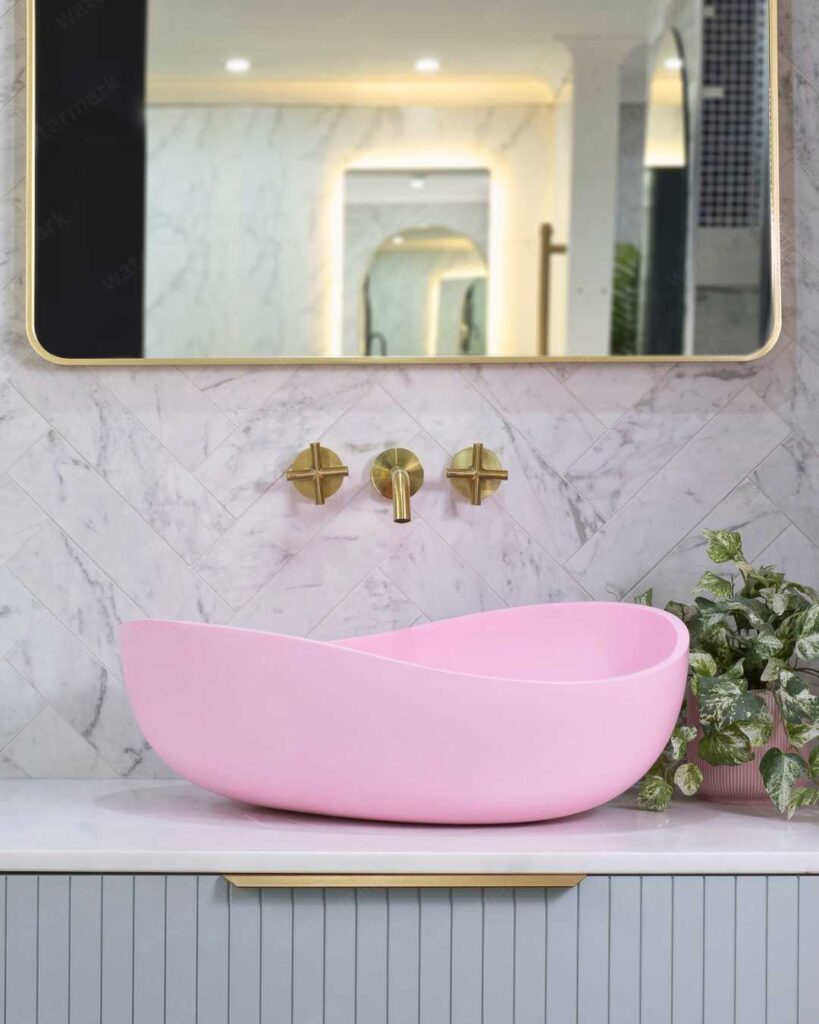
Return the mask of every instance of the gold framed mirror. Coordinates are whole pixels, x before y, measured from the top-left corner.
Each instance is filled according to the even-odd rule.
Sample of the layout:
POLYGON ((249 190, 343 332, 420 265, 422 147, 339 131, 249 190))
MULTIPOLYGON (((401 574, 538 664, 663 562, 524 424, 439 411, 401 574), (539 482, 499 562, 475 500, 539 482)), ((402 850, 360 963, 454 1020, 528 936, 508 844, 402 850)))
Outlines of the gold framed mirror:
POLYGON ((52 362, 132 364, 747 361, 769 352, 781 330, 776 39, 777 0, 622 0, 514 0, 500 9, 490 0, 425 1, 411 11, 391 0, 361 0, 349 9, 325 0, 233 0, 100 0, 91 7, 67 0, 29 0, 27 331, 35 351, 52 362))

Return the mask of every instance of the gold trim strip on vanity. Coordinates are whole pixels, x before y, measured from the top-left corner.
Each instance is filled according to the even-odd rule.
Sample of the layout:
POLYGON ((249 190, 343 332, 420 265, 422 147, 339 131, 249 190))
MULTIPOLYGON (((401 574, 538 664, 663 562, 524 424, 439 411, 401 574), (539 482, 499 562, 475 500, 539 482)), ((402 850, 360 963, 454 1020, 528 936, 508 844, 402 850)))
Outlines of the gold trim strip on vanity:
POLYGON ((50 363, 71 366, 96 365, 168 366, 179 365, 365 365, 504 363, 508 364, 553 363, 583 364, 588 363, 735 363, 753 362, 767 355, 779 340, 782 328, 782 297, 780 251, 779 101, 778 58, 778 0, 769 0, 769 52, 770 208, 772 275, 772 324, 770 336, 762 347, 750 354, 734 355, 652 356, 550 356, 541 354, 525 356, 495 356, 369 357, 359 356, 337 357, 318 356, 304 357, 237 357, 68 359, 53 355, 44 348, 37 337, 34 320, 34 243, 36 232, 35 192, 36 130, 35 47, 36 35, 35 0, 27 0, 26 184, 26 333, 33 350, 50 363))
POLYGON ((224 878, 234 887, 245 889, 307 888, 573 888, 586 878, 586 874, 225 874, 224 878))

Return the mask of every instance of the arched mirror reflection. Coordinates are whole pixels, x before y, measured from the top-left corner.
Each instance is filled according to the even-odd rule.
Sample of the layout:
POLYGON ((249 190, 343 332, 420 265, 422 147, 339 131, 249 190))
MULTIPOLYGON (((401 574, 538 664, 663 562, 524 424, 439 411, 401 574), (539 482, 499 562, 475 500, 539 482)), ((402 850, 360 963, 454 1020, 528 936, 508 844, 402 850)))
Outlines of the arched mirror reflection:
POLYGON ((485 170, 434 170, 412 169, 351 170, 345 174, 342 345, 344 355, 404 357, 485 355, 487 351, 490 223, 490 174, 485 170))
POLYGON ((431 226, 403 230, 386 239, 374 254, 363 283, 361 351, 363 355, 400 356, 404 357, 485 354, 488 267, 483 253, 472 239, 449 228, 431 226))

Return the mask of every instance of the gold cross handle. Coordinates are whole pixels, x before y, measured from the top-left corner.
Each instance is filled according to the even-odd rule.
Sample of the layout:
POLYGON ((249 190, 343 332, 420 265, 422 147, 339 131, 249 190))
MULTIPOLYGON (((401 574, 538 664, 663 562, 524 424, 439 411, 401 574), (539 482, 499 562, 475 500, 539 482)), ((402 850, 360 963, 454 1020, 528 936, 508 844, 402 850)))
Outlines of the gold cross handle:
POLYGON ((477 506, 481 505, 484 498, 493 494, 499 487, 502 482, 508 480, 509 474, 502 466, 499 457, 480 443, 476 443, 472 447, 461 450, 454 457, 446 475, 458 492, 470 498, 471 504, 477 506))
POLYGON ((343 479, 349 475, 349 470, 335 452, 315 442, 297 456, 287 473, 287 478, 304 497, 312 499, 316 505, 324 505, 328 497, 332 497, 342 487, 343 479))

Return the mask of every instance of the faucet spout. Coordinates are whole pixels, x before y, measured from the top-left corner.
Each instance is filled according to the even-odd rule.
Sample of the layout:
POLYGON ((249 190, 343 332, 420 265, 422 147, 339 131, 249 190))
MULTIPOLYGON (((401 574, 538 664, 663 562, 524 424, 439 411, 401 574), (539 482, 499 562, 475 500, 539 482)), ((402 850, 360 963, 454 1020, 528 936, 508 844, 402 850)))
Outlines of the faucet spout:
POLYGON ((378 492, 384 497, 392 501, 394 522, 400 524, 410 523, 411 519, 411 498, 422 486, 424 479, 423 467, 415 454, 405 449, 393 448, 382 452, 374 462, 371 473, 372 482, 378 492))
POLYGON ((409 523, 411 519, 411 491, 410 478, 407 470, 396 466, 391 473, 393 509, 394 522, 398 524, 409 523))

